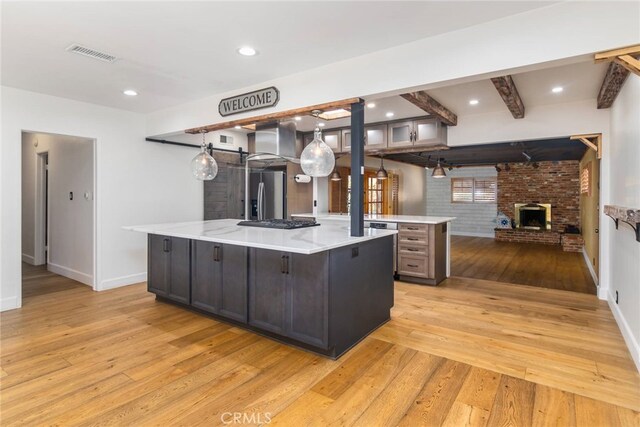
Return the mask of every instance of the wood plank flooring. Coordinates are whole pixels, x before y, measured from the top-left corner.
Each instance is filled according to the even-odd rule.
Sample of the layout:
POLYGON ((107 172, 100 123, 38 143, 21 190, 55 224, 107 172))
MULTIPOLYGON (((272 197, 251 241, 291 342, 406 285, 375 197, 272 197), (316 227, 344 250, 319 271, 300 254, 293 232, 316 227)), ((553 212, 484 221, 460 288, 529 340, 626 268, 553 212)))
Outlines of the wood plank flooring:
POLYGON ((335 362, 155 300, 142 284, 96 293, 88 287, 44 271, 25 271, 25 284, 35 288, 21 309, 1 313, 0 425, 26 425, 88 426, 93 425, 156 426, 228 425, 232 424, 298 426, 311 425, 400 426, 520 425, 637 426, 640 422, 640 377, 632 363, 607 305, 590 295, 462 278, 450 278, 437 288, 397 282, 393 319, 335 362), (36 282, 40 282, 45 292, 38 295, 36 282))
POLYGON ((547 288, 565 290, 596 295, 596 286, 585 263, 582 253, 564 252, 560 246, 507 242, 499 242, 491 238, 459 236, 451 236, 451 276, 466 277, 547 288))

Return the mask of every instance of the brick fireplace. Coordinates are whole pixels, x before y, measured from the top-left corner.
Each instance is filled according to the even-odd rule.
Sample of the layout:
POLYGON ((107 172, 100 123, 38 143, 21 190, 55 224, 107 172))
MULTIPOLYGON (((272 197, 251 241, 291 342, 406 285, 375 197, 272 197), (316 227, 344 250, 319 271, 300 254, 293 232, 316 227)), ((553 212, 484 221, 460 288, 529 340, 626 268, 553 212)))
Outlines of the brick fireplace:
POLYGON ((520 227, 513 229, 496 229, 496 240, 553 244, 560 244, 562 234, 568 225, 580 225, 579 196, 579 161, 550 161, 548 162, 538 162, 538 167, 534 168, 531 163, 510 164, 509 170, 502 169, 498 174, 497 180, 498 198, 498 210, 510 217, 520 227))

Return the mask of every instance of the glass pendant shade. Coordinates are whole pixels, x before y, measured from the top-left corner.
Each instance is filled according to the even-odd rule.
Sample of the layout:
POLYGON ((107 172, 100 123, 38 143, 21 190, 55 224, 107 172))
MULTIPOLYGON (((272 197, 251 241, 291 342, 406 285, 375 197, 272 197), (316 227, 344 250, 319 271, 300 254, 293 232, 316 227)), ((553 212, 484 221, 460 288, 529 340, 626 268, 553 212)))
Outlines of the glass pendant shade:
POLYGON ((306 175, 313 177, 325 177, 330 175, 335 166, 335 157, 333 152, 331 149, 322 139, 320 130, 316 128, 313 141, 306 146, 300 156, 300 164, 303 171, 306 175))
POLYGON ((191 167, 193 175, 196 179, 204 181, 213 180, 216 176, 218 172, 218 166, 216 160, 206 151, 206 147, 203 145, 200 153, 194 157, 191 163, 191 167))
POLYGON ((433 178, 442 178, 446 177, 446 174, 444 168, 440 165, 439 161, 437 165, 433 170, 432 175, 433 178))

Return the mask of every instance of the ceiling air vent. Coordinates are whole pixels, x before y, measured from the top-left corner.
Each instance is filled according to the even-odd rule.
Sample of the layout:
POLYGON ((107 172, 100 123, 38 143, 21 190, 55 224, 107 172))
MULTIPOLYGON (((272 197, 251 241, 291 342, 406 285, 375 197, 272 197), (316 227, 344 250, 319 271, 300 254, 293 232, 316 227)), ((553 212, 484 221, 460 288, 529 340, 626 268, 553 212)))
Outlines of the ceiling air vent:
POLYGON ((115 56, 86 47, 77 44, 73 44, 65 49, 70 52, 95 59, 111 63, 117 59, 115 56))

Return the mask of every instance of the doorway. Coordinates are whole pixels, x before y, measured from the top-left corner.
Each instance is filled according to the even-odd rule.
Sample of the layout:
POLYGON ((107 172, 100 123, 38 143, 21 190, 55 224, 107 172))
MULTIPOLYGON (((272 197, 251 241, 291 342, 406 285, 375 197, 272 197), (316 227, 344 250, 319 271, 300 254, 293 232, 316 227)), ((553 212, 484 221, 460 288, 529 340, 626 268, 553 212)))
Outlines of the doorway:
POLYGON ((22 243, 23 277, 26 271, 32 276, 28 291, 32 295, 38 293, 38 283, 33 283, 34 267, 71 279, 77 283, 95 287, 96 208, 94 195, 96 186, 95 171, 96 158, 95 139, 26 131, 22 133, 22 243))

